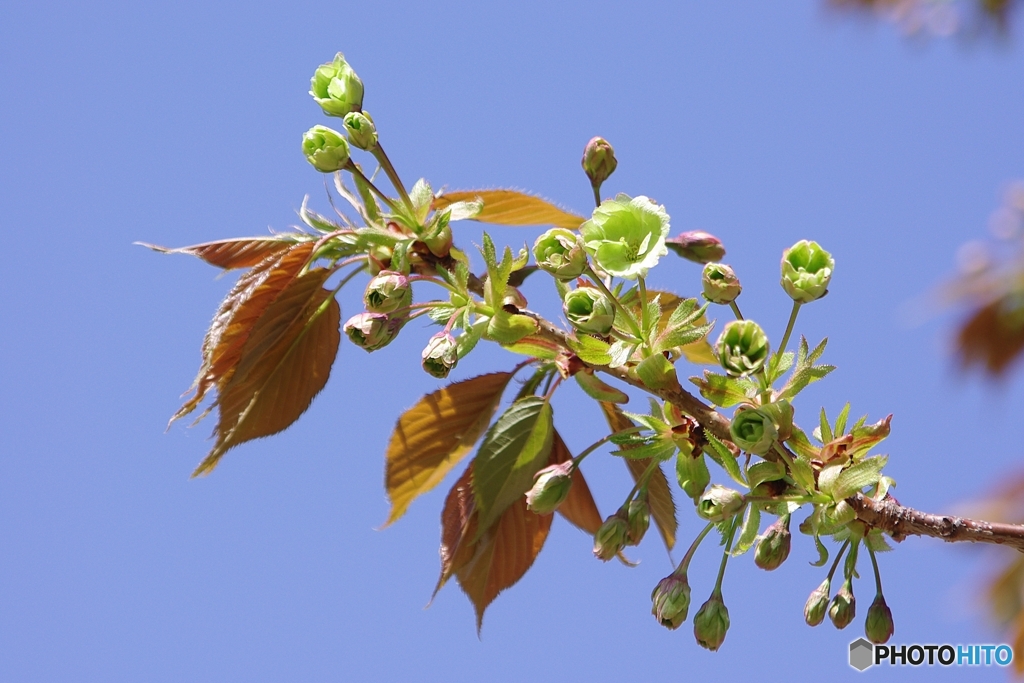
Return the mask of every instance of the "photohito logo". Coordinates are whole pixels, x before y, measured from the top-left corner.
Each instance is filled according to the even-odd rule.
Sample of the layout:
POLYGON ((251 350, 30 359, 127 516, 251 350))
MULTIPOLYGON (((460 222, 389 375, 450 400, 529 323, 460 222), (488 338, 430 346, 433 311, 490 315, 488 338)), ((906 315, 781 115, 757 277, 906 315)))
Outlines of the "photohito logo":
POLYGON ((936 644, 888 645, 874 645, 864 638, 860 638, 849 645, 849 664, 859 671, 863 671, 874 665, 905 666, 933 665, 950 666, 1008 666, 1013 660, 1013 650, 1008 644, 980 644, 966 645, 936 644))

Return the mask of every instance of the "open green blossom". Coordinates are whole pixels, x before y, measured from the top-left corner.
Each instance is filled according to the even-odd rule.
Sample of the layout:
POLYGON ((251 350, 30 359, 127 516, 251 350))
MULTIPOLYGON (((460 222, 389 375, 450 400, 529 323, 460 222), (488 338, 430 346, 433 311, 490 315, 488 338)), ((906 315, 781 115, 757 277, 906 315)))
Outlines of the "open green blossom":
POLYGON ((716 354, 722 367, 732 376, 745 376, 759 370, 768 359, 770 351, 768 339, 763 330, 756 322, 749 320, 738 320, 727 323, 716 343, 716 354))
POLYGON ((744 451, 758 455, 765 455, 771 448, 773 443, 778 437, 778 431, 770 415, 761 409, 747 409, 737 411, 730 425, 730 434, 735 444, 744 451))
POLYGON ((793 300, 803 304, 823 297, 826 293, 835 265, 834 258, 814 241, 801 240, 785 251, 781 262, 782 286, 793 300))
POLYGON ((606 336, 611 330, 613 325, 615 312, 613 303, 604 293, 593 287, 581 287, 567 292, 563 304, 564 312, 569 322, 577 329, 583 332, 606 336))
POLYGON ((324 64, 317 68, 312 78, 309 92, 327 115, 343 117, 350 112, 361 110, 363 95, 363 83, 344 58, 343 54, 339 52, 331 63, 324 64))
POLYGON ((582 274, 587 264, 587 259, 580 237, 575 232, 562 228, 552 228, 540 236, 536 241, 533 248, 533 254, 538 266, 561 280, 571 280, 582 274))
POLYGON ((302 141, 302 149, 307 161, 322 173, 333 173, 343 168, 348 163, 350 156, 350 150, 347 140, 339 133, 328 127, 316 125, 303 134, 302 141))
POLYGON ((615 199, 604 201, 594 212, 591 218, 580 226, 586 252, 593 258, 599 267, 610 275, 632 280, 646 275, 649 269, 655 266, 660 258, 668 253, 665 241, 670 228, 668 215, 663 207, 643 195, 633 198, 621 193, 615 199))

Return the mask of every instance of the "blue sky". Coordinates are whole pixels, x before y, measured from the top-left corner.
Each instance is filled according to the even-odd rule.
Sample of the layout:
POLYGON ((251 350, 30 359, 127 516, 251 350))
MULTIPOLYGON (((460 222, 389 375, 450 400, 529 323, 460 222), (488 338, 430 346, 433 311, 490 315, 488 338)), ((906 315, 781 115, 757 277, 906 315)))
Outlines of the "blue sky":
MULTIPOLYGON (((187 479, 208 448, 209 425, 163 429, 198 366, 201 335, 233 278, 186 257, 159 256, 131 242, 178 245, 287 228, 305 195, 326 211, 321 179, 299 152, 300 134, 324 118, 306 92, 313 69, 342 49, 367 85, 365 102, 401 175, 453 188, 526 188, 583 212, 591 191, 578 166, 583 143, 596 134, 613 141, 621 164, 605 191, 652 195, 667 206, 674 232, 701 228, 721 237, 744 284, 743 309, 778 337, 790 304, 777 285, 779 253, 799 238, 817 239, 834 253, 838 266, 829 297, 802 312, 798 330, 813 341, 830 336, 826 359, 840 370, 800 396, 797 421, 852 401, 854 414, 895 415, 887 449, 901 502, 938 513, 983 491, 1022 463, 1018 413, 1024 397, 1019 381, 996 388, 956 374, 949 355, 952 313, 912 325, 914 302, 952 272, 958 245, 981 236, 1005 181, 1024 176, 1024 57, 1020 45, 906 40, 893 27, 829 15, 815 3, 513 3, 7 3, 0 24, 0 196, 7 254, 0 276, 0 679, 14 681, 542 680, 647 677, 855 675, 845 662, 846 644, 861 633, 861 620, 843 632, 803 624, 801 606, 822 577, 806 537, 797 538, 789 562, 772 574, 757 571, 748 556, 730 566, 724 591, 734 625, 717 655, 697 648, 688 627, 668 633, 649 616, 649 593, 672 566, 653 535, 637 552, 637 569, 594 560, 589 538, 559 520, 533 570, 490 608, 478 641, 471 606, 453 583, 424 611, 437 577, 438 517, 447 485, 415 502, 406 517, 384 532, 383 451, 396 415, 439 384, 417 367, 429 329, 407 328, 396 343, 372 357, 343 343, 330 383, 299 423, 280 436, 239 447, 206 480, 187 479)), ((977 607, 978 582, 993 566, 983 550, 912 538, 880 560, 898 642, 1002 642, 977 607)), ((569 390, 556 403, 556 423, 577 452, 604 430, 598 410, 569 390)), ((587 476, 603 511, 610 511, 628 486, 622 463, 591 457, 587 476)), ((680 261, 655 271, 658 286, 696 293, 700 270, 680 261)), ((479 351, 459 366, 456 379, 516 362, 502 351, 479 351)), ((710 590, 716 557, 699 554, 691 578, 697 605, 710 590)), ((518 246, 539 230, 498 228, 494 239, 518 246)), ((965 671, 874 671, 872 677, 964 675, 965 671)), ((358 311, 358 286, 340 297, 345 317, 358 311)), ((696 535, 698 520, 683 512, 680 537, 696 535)), ((466 223, 456 239, 479 242, 480 227, 466 223)), ((978 679, 1003 680, 1002 670, 971 670, 978 679)), ((864 615, 872 592, 864 582, 858 593, 864 615)), ((535 285, 530 303, 549 294, 535 285)))

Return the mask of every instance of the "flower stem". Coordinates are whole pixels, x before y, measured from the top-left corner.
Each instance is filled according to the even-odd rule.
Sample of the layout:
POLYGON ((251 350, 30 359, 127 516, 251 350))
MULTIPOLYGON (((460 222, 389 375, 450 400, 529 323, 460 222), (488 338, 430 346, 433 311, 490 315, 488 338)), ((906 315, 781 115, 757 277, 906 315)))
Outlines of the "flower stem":
POLYGON ((793 307, 791 313, 785 332, 777 352, 781 356, 785 351, 796 322, 799 311, 802 305, 800 301, 794 301, 793 307))
POLYGON ((647 468, 637 480, 634 486, 628 495, 623 506, 624 507, 628 506, 635 494, 639 492, 645 486, 655 470, 660 465, 660 461, 653 458, 647 468))
POLYGON ((645 342, 649 323, 648 319, 647 304, 648 300, 646 286, 644 277, 638 277, 638 286, 640 305, 641 319, 640 323, 641 327, 642 337, 645 342))
POLYGON ((739 308, 737 303, 734 301, 729 304, 737 320, 743 320, 744 318, 739 308))
POLYGON ((592 269, 588 267, 586 272, 593 280, 606 296, 608 296, 618 310, 621 311, 626 319, 631 331, 639 341, 644 339, 638 323, 635 317, 619 300, 610 290, 600 277, 592 269))
POLYGON ((843 555, 847 548, 850 544, 850 541, 846 541, 843 546, 839 550, 827 576, 827 579, 831 582, 832 579, 837 569, 839 563, 843 555))
POLYGON ((394 187, 399 193, 403 201, 411 213, 414 209, 411 200, 402 182, 380 143, 373 148, 372 153, 383 169, 394 187))
POLYGON ((738 512, 731 522, 727 540, 720 566, 715 586, 711 595, 721 595, 721 588, 727 563, 730 556, 730 552, 736 529, 740 519, 740 515, 738 512))
POLYGON ((600 184, 592 184, 592 187, 594 195, 595 203, 597 207, 600 207, 601 202, 600 195, 600 184))
POLYGON ((392 200, 380 191, 350 159, 344 170, 349 171, 352 175, 357 177, 393 211, 397 208, 392 200))
POLYGON ((709 522, 692 543, 686 553, 673 573, 677 576, 685 576, 692 558, 698 547, 707 535, 714 527, 714 523, 709 522))
POLYGON ((865 547, 867 547, 873 567, 876 584, 876 596, 882 596, 882 587, 879 569, 878 566, 874 550, 865 543, 865 547))
POLYGON ((578 455, 573 458, 574 467, 578 467, 581 462, 590 454, 602 445, 606 443, 616 436, 632 433, 637 433, 647 428, 639 426, 630 428, 609 434, 592 444, 585 449, 578 455))

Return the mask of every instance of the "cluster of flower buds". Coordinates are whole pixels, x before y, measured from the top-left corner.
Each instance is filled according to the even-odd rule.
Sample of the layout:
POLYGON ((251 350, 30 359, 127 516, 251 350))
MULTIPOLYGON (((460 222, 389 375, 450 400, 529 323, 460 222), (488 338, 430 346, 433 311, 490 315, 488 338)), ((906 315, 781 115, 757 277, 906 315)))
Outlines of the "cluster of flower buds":
POLYGON ((781 263, 782 286, 792 299, 799 303, 806 303, 822 298, 826 293, 835 265, 833 257, 813 241, 801 240, 790 248, 784 251, 781 263))
POLYGON ((730 625, 728 610, 724 603, 720 592, 716 590, 711 596, 701 607, 694 618, 694 635, 699 645, 711 651, 717 651, 724 641, 730 625))
POLYGON ((587 255, 583 248, 582 240, 577 233, 563 228, 553 228, 542 234, 536 241, 533 248, 533 254, 538 267, 544 270, 560 280, 566 281, 571 280, 581 275, 587 267, 587 255))
POLYGON ((691 591, 685 570, 681 572, 674 572, 660 581, 652 592, 652 613, 660 624, 671 630, 676 629, 686 620, 690 603, 691 591))
POLYGON ((740 282, 732 268, 728 265, 716 263, 709 263, 704 266, 702 277, 703 291, 704 298, 710 302, 717 304, 727 305, 733 302, 738 297, 742 290, 740 282))
POLYGON ((716 342, 716 354, 721 365, 729 375, 742 377, 762 369, 770 354, 769 340, 763 330, 756 322, 749 320, 737 320, 727 323, 716 342))
POLYGON ((617 556, 620 551, 626 546, 630 535, 630 524, 626 510, 620 509, 614 514, 608 517, 595 534, 593 552, 595 556, 604 561, 608 561, 617 556))
POLYGON ((567 319, 576 329, 582 332, 604 336, 609 334, 613 326, 615 315, 615 309, 612 301, 604 292, 594 287, 584 286, 568 291, 565 295, 563 302, 563 309, 567 319))
POLYGON ((783 564, 788 557, 791 547, 790 517, 788 514, 781 517, 769 527, 758 540, 754 554, 754 562, 759 568, 769 571, 776 569, 783 564))
POLYGON ((551 514, 562 504, 569 495, 572 483, 572 474, 576 466, 571 459, 561 463, 547 466, 536 473, 534 486, 526 494, 527 507, 537 515, 551 514))

